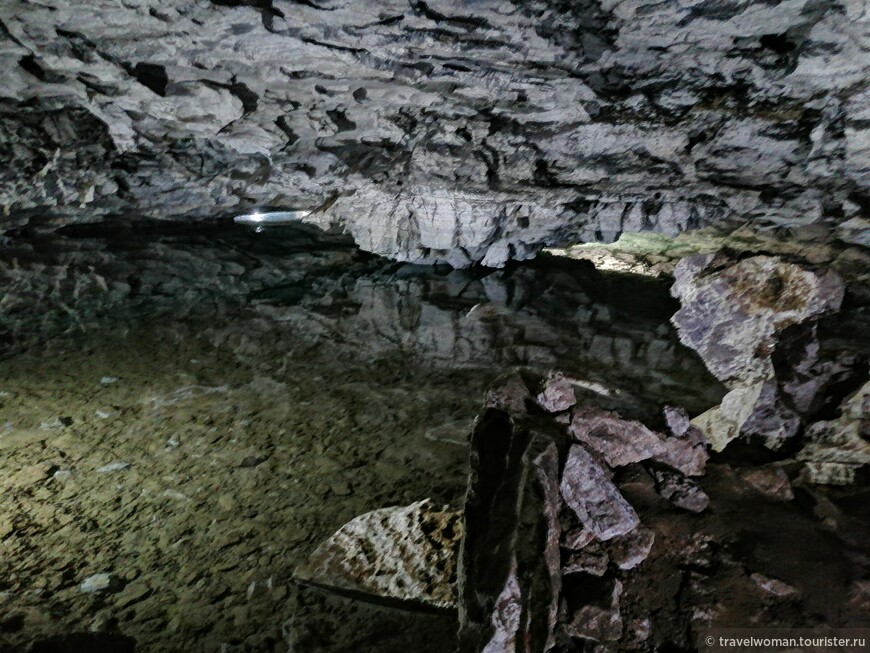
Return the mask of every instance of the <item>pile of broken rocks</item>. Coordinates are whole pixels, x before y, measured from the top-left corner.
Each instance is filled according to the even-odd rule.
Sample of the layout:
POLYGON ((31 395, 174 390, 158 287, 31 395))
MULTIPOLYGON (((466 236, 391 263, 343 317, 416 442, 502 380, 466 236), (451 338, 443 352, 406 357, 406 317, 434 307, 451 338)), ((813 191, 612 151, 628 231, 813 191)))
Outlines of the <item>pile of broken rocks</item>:
POLYGON ((817 319, 838 309, 845 293, 841 281, 771 257, 734 258, 713 254, 687 258, 676 268, 674 292, 683 305, 674 318, 683 343, 693 348, 729 390, 721 404, 693 420, 678 406, 664 406, 659 431, 601 408, 584 383, 553 372, 545 378, 520 370, 499 379, 487 390, 485 405, 471 436, 470 473, 464 512, 439 509, 425 500, 407 507, 381 509, 356 518, 318 548, 296 575, 301 582, 378 600, 459 611, 459 652, 694 650, 701 629, 712 626, 865 626, 870 607, 869 565, 864 551, 867 526, 815 489, 815 484, 855 485, 870 461, 866 416, 869 397, 865 363, 855 357, 827 360, 819 353, 817 319), (708 456, 742 447, 758 447, 770 454, 762 464, 735 465, 724 456, 708 466, 708 456), (822 410, 833 385, 850 388, 838 411, 822 410))
MULTIPOLYGON (((707 460, 706 440, 678 407, 665 409, 670 433, 664 436, 635 421, 622 420, 618 414, 578 404, 571 380, 557 374, 544 381, 519 373, 497 380, 487 393, 486 410, 478 421, 472 437, 471 475, 465 509, 465 534, 460 555, 462 564, 459 588, 460 651, 518 650, 517 641, 528 651, 573 650, 581 642, 614 643, 622 639, 625 627, 621 607, 626 589, 622 578, 648 558, 655 542, 655 532, 643 524, 636 510, 613 481, 615 472, 634 466, 633 475, 647 473, 658 493, 677 508, 696 513, 707 508, 708 496, 690 477, 703 474, 707 460), (533 389, 543 385, 536 397, 533 389)), ((651 624, 631 624, 636 636, 642 637, 651 624)))

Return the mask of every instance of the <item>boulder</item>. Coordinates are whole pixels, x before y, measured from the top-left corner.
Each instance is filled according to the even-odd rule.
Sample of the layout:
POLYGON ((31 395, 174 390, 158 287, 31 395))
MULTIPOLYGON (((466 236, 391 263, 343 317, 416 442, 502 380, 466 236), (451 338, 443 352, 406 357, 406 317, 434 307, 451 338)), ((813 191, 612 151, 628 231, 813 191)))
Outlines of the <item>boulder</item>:
POLYGON ((862 470, 866 469, 870 462, 870 383, 867 382, 841 405, 841 414, 837 419, 818 422, 808 427, 804 439, 805 443, 796 457, 805 463, 807 476, 811 483, 834 485, 845 485, 854 483, 862 470))
POLYGON ((681 308, 672 318, 682 343, 696 350, 710 371, 730 389, 720 405, 705 412, 693 421, 706 435, 715 451, 721 451, 737 438, 755 439, 771 450, 781 450, 799 431, 802 425, 801 412, 809 410, 820 391, 839 370, 834 366, 819 365, 817 340, 814 320, 839 309, 844 295, 844 283, 834 272, 818 273, 773 257, 760 255, 738 260, 720 252, 687 257, 677 265, 671 293, 681 301, 681 308))
POLYGON ((585 528, 592 532, 598 541, 604 541, 627 534, 639 525, 640 521, 632 506, 627 502, 610 479, 608 474, 581 445, 571 445, 563 471, 560 488, 562 497, 565 503, 576 515, 585 528))
POLYGON ((514 420, 504 411, 489 408, 478 420, 472 438, 471 470, 465 508, 465 535, 462 546, 459 586, 459 652, 511 651, 522 645, 526 651, 545 652, 552 646, 561 589, 560 539, 559 454, 560 445, 558 432, 539 431, 514 420))
POLYGON ((698 429, 690 425, 683 430, 681 436, 665 436, 651 430, 640 422, 623 419, 616 413, 588 407, 584 407, 574 411, 569 429, 576 442, 582 443, 606 462, 609 467, 614 468, 651 459, 668 465, 688 475, 698 475, 703 474, 708 456, 704 436, 698 429))
POLYGON ((297 568, 294 575, 298 581, 333 591, 378 601, 401 602, 436 608, 455 608, 456 561, 462 530, 461 513, 436 508, 427 499, 407 506, 378 509, 355 518, 342 527, 315 550, 304 564, 297 568))
POLYGON ((731 388, 751 385, 773 378, 774 372, 771 356, 777 344, 779 335, 787 328, 838 310, 844 296, 844 284, 834 272, 819 274, 774 257, 756 256, 736 261, 721 253, 711 253, 686 257, 676 267, 671 292, 682 304, 672 319, 682 343, 698 352, 712 374, 731 388))
POLYGON ((734 440, 741 437, 749 439, 755 438, 772 450, 779 450, 798 433, 801 423, 800 418, 784 404, 779 394, 778 387, 774 379, 745 386, 739 386, 725 395, 721 403, 696 417, 691 423, 703 432, 714 451, 721 452, 734 440))

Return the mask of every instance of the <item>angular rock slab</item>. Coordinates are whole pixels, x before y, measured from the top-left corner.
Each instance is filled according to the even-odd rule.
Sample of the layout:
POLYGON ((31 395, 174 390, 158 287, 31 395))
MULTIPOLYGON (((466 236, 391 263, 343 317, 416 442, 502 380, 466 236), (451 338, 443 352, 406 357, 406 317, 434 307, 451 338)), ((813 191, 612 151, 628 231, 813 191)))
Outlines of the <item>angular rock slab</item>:
POLYGON ((553 374, 545 381, 543 390, 536 397, 537 403, 546 411, 550 413, 556 413, 570 409, 577 402, 572 385, 571 380, 560 374, 553 374))
POLYGON ((462 532, 461 513, 435 509, 427 499, 407 506, 378 509, 354 518, 318 547, 304 564, 295 571, 295 578, 301 582, 337 592, 377 600, 407 602, 435 608, 455 608, 456 559, 462 532))
POLYGON ((596 409, 585 408, 574 413, 569 429, 575 440, 582 443, 604 459, 609 467, 620 467, 663 455, 666 449, 662 438, 639 422, 623 420, 613 413, 596 409))
POLYGON ((582 443, 606 462, 609 467, 614 468, 651 459, 664 463, 688 475, 699 475, 704 473, 707 460, 706 442, 702 434, 690 425, 683 429, 680 436, 666 437, 651 430, 639 422, 620 418, 618 414, 594 408, 583 407, 573 413, 569 430, 576 441, 582 443))
POLYGON ((460 559, 459 596, 459 652, 466 653, 524 651, 543 653, 552 647, 561 588, 559 508, 559 433, 540 432, 517 424, 503 410, 489 409, 479 419, 472 437, 471 471, 465 510, 465 532, 460 559))
POLYGON ((638 516, 633 508, 625 499, 610 479, 608 474, 581 445, 572 445, 564 468, 560 486, 561 495, 566 504, 573 510, 584 527, 592 532, 599 541, 605 541, 625 535, 635 529, 640 523, 638 516))
POLYGON ((814 423, 808 428, 805 437, 805 445, 797 455, 798 459, 805 462, 809 480, 815 484, 846 485, 854 483, 860 470, 870 466, 870 406, 870 382, 867 382, 852 396, 842 403, 840 417, 835 420, 814 423))
POLYGON ((777 450, 798 433, 801 421, 781 400, 775 380, 769 380, 750 385, 737 387, 726 394, 721 403, 698 416, 691 423, 703 432, 714 451, 721 452, 732 441, 742 436, 759 436, 768 448, 777 450))
POLYGON ((757 256, 734 262, 718 252, 684 258, 675 268, 675 281, 670 293, 681 302, 681 308, 672 318, 682 343, 697 351, 712 374, 732 388, 742 385, 749 385, 772 378, 774 374, 771 355, 777 343, 777 335, 787 328, 839 309, 844 295, 844 284, 834 272, 820 275, 774 257, 757 256))

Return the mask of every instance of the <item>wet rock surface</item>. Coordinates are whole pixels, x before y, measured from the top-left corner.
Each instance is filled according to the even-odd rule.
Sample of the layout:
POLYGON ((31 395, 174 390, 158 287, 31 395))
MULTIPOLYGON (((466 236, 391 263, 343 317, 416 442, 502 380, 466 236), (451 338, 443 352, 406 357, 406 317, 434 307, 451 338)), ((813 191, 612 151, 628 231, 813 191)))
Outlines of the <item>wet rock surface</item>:
POLYGON ((0 182, 5 224, 55 224, 77 220, 80 206, 107 213, 198 215, 212 210, 239 211, 250 207, 321 208, 310 217, 318 224, 341 224, 363 248, 404 261, 501 264, 531 257, 541 245, 612 240, 624 232, 653 231, 670 234, 734 219, 790 226, 823 222, 852 242, 867 242, 862 207, 868 191, 866 16, 860 3, 820 3, 802 0, 766 6, 744 0, 723 3, 561 2, 405 2, 171 2, 141 1, 119 4, 101 0, 81 9, 57 3, 17 2, 0 10, 4 33, 0 145, 8 163, 0 182))
MULTIPOLYGON (((698 629, 711 624, 866 626, 866 498, 860 461, 829 458, 835 452, 863 452, 866 393, 842 390, 815 408, 821 418, 798 436, 806 454, 779 451, 775 464, 714 453, 690 418, 718 403, 726 392, 667 321, 679 307, 663 284, 596 272, 584 264, 549 260, 499 272, 442 271, 384 264, 338 241, 295 228, 257 234, 241 230, 164 231, 145 225, 115 233, 102 226, 7 242, 0 253, 7 291, 0 300, 0 452, 13 473, 0 478, 9 508, 1 523, 0 643, 13 651, 85 641, 70 633, 135 643, 136 650, 312 651, 446 651, 471 650, 528 641, 538 650, 592 646, 641 651, 693 648, 698 629), (459 614, 414 612, 333 596, 294 583, 293 572, 329 537, 361 515, 432 498, 432 505, 461 511, 465 495, 466 536, 456 560, 459 614), (811 477, 814 461, 848 465, 850 485, 822 487, 811 477), (520 366, 524 369, 489 386, 494 374, 520 366)), ((822 365, 834 349, 860 350, 850 326, 822 322, 815 333, 822 365)), ((349 576, 370 582, 377 555, 349 576)), ((803 384, 828 369, 814 365, 800 372, 803 384)))
POLYGON ((631 297, 632 283, 579 264, 529 267, 487 274, 393 266, 361 254, 344 239, 325 239, 312 229, 288 228, 258 234, 222 223, 190 230, 146 223, 126 227, 82 226, 57 234, 7 240, 0 253, 3 292, 0 298, 0 446, 5 472, 0 478, 6 509, 1 521, 0 649, 25 650, 34 642, 91 629, 134 639, 137 651, 285 650, 291 640, 300 651, 449 651, 454 647, 456 617, 365 606, 295 585, 291 574, 323 541, 356 516, 388 506, 406 506, 431 496, 434 504, 460 509, 465 491, 469 433, 484 390, 498 371, 525 364, 543 377, 561 360, 579 395, 602 397, 638 419, 655 414, 666 397, 685 396, 697 411, 714 404, 723 393, 694 354, 682 347, 667 320, 675 308, 665 286, 652 284, 640 304, 631 297), (90 575, 112 573, 123 585, 117 592, 83 593, 79 587, 90 575))

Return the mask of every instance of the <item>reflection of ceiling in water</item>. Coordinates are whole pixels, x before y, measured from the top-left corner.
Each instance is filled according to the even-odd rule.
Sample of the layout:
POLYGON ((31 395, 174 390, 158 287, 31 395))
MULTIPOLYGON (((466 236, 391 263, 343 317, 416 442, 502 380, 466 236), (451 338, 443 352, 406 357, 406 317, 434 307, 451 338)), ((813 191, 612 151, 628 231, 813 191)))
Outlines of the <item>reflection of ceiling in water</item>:
MULTIPOLYGON (((668 321, 676 307, 665 286, 636 276, 602 275, 583 262, 541 262, 510 270, 487 273, 384 264, 337 239, 315 236, 308 227, 273 229, 266 240, 241 228, 224 228, 207 233, 154 236, 126 233, 121 237, 48 238, 0 251, 0 275, 7 290, 0 306, 0 334, 5 351, 14 352, 64 334, 136 328, 151 323, 180 323, 227 348, 243 342, 268 342, 272 351, 286 343, 287 356, 300 341, 319 344, 340 355, 368 361, 400 356, 419 364, 456 368, 530 366, 543 372, 556 366, 587 382, 618 389, 624 396, 684 396, 683 403, 703 406, 716 402, 720 390, 693 353, 680 346, 668 321)), ((252 355, 239 344, 239 355, 252 355)))

